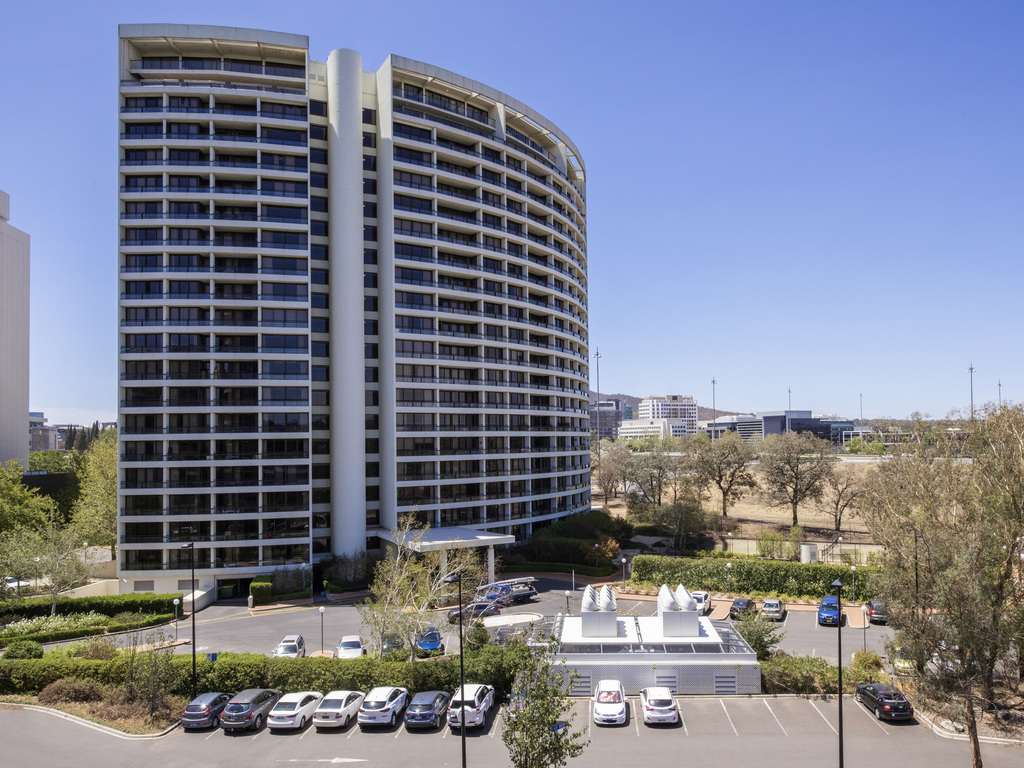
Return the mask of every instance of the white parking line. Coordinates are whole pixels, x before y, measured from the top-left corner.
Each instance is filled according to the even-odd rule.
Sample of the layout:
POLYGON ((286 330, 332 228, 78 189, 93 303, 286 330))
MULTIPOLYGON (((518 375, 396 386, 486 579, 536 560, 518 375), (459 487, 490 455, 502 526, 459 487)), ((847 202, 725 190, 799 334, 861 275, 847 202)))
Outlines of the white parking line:
POLYGON ((346 739, 350 739, 356 732, 360 730, 358 724, 351 725, 351 727, 346 739))
POLYGON ((771 714, 773 718, 779 726, 782 731, 783 731, 784 735, 789 736, 785 729, 780 722, 774 712, 771 708, 766 699, 762 699, 771 714))
POLYGON ((875 718, 873 714, 867 709, 858 702, 856 702, 856 708, 861 711, 873 722, 887 735, 889 735, 889 731, 882 725, 878 718, 875 718))
POLYGON ((815 710, 819 714, 833 732, 838 735, 838 733, 822 712, 817 708, 813 701, 808 701, 815 710))
POLYGON ((401 726, 399 726, 399 727, 395 734, 394 738, 397 739, 405 729, 401 726))
POLYGON ((640 734, 639 729, 639 723, 640 715, 633 714, 638 710, 638 706, 634 708, 632 704, 626 704, 629 708, 629 713, 634 716, 632 717, 635 727, 637 738, 640 734))
POLYGON ((207 736, 205 740, 209 740, 211 738, 216 734, 222 732, 220 728, 219 727, 213 731, 207 736))
POLYGON ((738 736, 738 732, 736 729, 725 705, 724 700, 719 699, 720 703, 733 730, 735 735, 738 736))
POLYGON ((495 716, 492 722, 492 726, 491 731, 489 735, 492 740, 497 732, 498 732, 501 718, 501 712, 499 711, 495 716))

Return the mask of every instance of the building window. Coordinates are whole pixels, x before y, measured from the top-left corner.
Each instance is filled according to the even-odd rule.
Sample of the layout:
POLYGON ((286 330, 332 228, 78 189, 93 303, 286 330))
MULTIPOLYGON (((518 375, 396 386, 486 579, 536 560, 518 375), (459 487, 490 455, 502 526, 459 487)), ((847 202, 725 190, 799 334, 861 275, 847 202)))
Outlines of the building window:
POLYGON ((364 194, 377 194, 377 183, 375 179, 365 178, 363 180, 363 190, 364 194))
POLYGON ((310 100, 309 105, 309 114, 312 115, 324 117, 327 115, 327 103, 322 101, 310 100))
POLYGON ((363 124, 376 125, 376 111, 365 107, 362 111, 362 120, 363 124))
POLYGON ((369 336, 378 335, 378 321, 376 320, 368 319, 364 321, 364 334, 369 336))
POLYGON ((364 288, 377 288, 377 273, 373 272, 364 272, 364 288))
POLYGON ((371 383, 375 383, 379 381, 379 369, 376 367, 366 367, 364 370, 364 382, 371 383))
POLYGON ((328 199, 323 197, 318 197, 314 196, 310 200, 311 210, 318 212, 328 212, 328 199))
POLYGON ((370 201, 364 201, 363 206, 363 214, 364 218, 377 218, 377 203, 370 201))
POLYGON ((363 132, 362 146, 370 148, 376 148, 376 134, 371 132, 363 132))
POLYGON ((374 312, 378 311, 378 301, 376 296, 364 296, 364 311, 374 312))
POLYGON ((326 141, 327 139, 327 130, 326 126, 314 125, 309 125, 309 135, 310 139, 326 141))
POLYGON ((363 155, 363 171, 376 171, 377 167, 376 160, 376 156, 372 155, 363 155))
POLYGON ((370 249, 366 248, 364 251, 364 264, 372 265, 376 265, 378 262, 377 253, 377 249, 370 249))
POLYGON ((310 175, 310 186, 317 188, 327 188, 327 174, 312 172, 310 175))
POLYGON ((312 308, 325 309, 329 308, 329 299, 328 294, 318 293, 313 293, 311 297, 311 304, 312 308))

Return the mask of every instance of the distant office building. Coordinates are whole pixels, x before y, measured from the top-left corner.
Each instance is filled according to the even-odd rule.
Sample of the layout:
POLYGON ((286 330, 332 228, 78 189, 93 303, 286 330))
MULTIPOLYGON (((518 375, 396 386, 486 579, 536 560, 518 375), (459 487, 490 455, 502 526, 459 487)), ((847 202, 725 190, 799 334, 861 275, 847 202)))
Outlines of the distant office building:
POLYGON ((733 415, 720 417, 714 422, 702 422, 702 430, 710 436, 719 437, 727 431, 735 431, 743 440, 760 440, 772 435, 788 432, 808 433, 837 445, 843 444, 844 432, 852 428, 852 422, 835 416, 813 416, 811 411, 784 410, 782 411, 761 412, 753 415, 733 415))
POLYGON ((634 407, 630 404, 623 404, 623 420, 632 420, 634 415, 634 407))
POLYGON ((617 399, 607 399, 591 404, 590 409, 590 426, 599 439, 615 440, 618 433, 618 428, 623 419, 622 402, 617 399))
POLYGON ((667 437, 683 437, 697 433, 695 429, 691 432, 691 424, 687 421, 680 419, 635 419, 637 420, 624 421, 619 425, 618 434, 619 439, 625 440, 647 438, 663 439, 667 437))
POLYGON ((686 425, 686 434, 697 434, 697 402, 692 396, 668 395, 665 396, 649 396, 644 398, 638 406, 637 420, 679 420, 686 425))
POLYGON ((17 459, 27 471, 30 447, 29 419, 29 341, 30 236, 9 224, 10 212, 10 199, 7 193, 0 191, 0 462, 17 459))
POLYGON ((33 452, 58 449, 60 445, 57 428, 47 424, 47 420, 43 412, 29 412, 30 450, 33 452))

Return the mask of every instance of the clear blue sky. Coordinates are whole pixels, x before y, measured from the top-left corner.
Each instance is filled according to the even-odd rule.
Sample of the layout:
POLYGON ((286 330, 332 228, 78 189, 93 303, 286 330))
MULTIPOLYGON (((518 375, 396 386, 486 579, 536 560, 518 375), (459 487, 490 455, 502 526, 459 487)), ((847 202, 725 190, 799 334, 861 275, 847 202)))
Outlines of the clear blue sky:
POLYGON ((376 69, 390 52, 429 62, 499 88, 537 109, 567 132, 583 153, 588 169, 591 343, 601 351, 601 391, 634 394, 691 394, 710 407, 715 376, 719 409, 781 410, 791 387, 793 408, 858 416, 860 392, 867 418, 922 412, 936 416, 969 406, 968 364, 974 363, 975 403, 995 400, 1000 379, 1004 401, 1024 398, 1024 356, 1016 354, 1024 265, 1024 3, 1012 2, 615 2, 193 2, 147 5, 136 2, 8 2, 0 30, 0 188, 11 194, 12 224, 32 234, 31 408, 46 411, 51 423, 112 419, 116 410, 116 189, 117 23, 167 22, 233 25, 309 34, 311 57, 323 61, 333 47, 359 50, 366 69, 376 69))

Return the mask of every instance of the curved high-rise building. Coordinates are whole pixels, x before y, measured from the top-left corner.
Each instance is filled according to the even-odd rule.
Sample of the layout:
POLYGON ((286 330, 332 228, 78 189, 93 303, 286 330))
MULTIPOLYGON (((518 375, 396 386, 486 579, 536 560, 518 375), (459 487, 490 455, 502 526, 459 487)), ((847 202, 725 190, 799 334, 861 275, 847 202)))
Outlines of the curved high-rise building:
POLYGON ((204 590, 242 588, 248 578, 284 565, 309 563, 319 554, 375 550, 402 513, 413 513, 437 534, 502 543, 528 536, 535 525, 589 508, 588 335, 585 170, 577 148, 552 122, 496 89, 433 66, 392 55, 376 72, 365 72, 355 51, 332 50, 325 63, 310 61, 305 36, 234 28, 157 24, 120 27, 120 572, 129 590, 184 588, 194 552, 197 580, 204 590))

